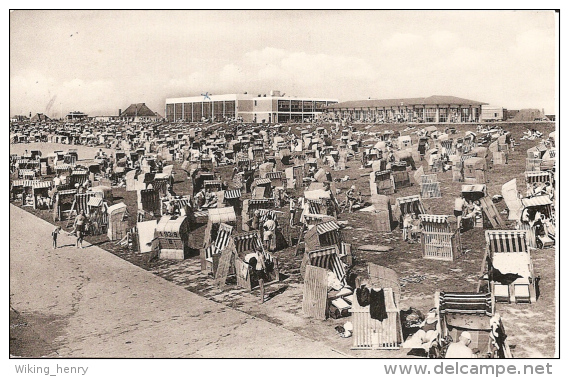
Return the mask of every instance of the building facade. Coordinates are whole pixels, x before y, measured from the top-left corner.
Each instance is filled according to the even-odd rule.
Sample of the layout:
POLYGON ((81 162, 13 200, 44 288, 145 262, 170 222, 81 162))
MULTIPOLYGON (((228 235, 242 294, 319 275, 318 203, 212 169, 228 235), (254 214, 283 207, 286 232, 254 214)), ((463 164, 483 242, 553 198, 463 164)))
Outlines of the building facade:
POLYGON ((480 121, 484 122, 495 121, 503 121, 507 120, 507 116, 508 110, 504 108, 495 106, 486 105, 482 105, 481 112, 480 121))
POLYGON ((119 114, 118 118, 123 121, 134 122, 151 122, 159 120, 162 118, 162 116, 148 108, 145 103, 136 103, 131 105, 123 111, 119 110, 119 114))
POLYGON ((283 97, 278 91, 273 91, 268 95, 260 95, 256 96, 245 94, 206 95, 181 98, 166 98, 165 111, 166 119, 171 122, 198 122, 206 120, 221 121, 229 119, 238 119, 250 123, 274 123, 301 122, 306 119, 314 119, 324 112, 327 106, 337 103, 339 101, 331 99, 283 97))
POLYGON ((388 99, 380 100, 368 100, 341 102, 327 107, 327 118, 333 120, 343 120, 367 122, 373 123, 378 122, 384 122, 388 123, 397 122, 456 123, 479 122, 481 113, 481 106, 486 103, 449 96, 431 96, 424 98, 388 99))
POLYGON ((87 119, 88 115, 84 113, 77 111, 72 111, 66 115, 66 120, 70 121, 75 120, 82 120, 87 119))

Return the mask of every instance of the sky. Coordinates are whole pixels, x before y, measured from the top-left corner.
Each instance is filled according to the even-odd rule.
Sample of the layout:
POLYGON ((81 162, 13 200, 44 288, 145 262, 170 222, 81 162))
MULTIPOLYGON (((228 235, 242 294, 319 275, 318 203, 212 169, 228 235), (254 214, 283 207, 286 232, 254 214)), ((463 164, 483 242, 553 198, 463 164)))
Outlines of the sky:
POLYGON ((398 98, 449 95, 485 102, 510 109, 537 108, 552 114, 556 110, 557 62, 556 19, 553 11, 112 11, 20 11, 10 13, 10 115, 43 112, 55 118, 74 110, 93 115, 116 115, 133 103, 145 102, 152 110, 164 114, 165 98, 230 93, 267 94, 272 90, 279 90, 289 96, 330 98, 345 101, 372 98, 398 98))

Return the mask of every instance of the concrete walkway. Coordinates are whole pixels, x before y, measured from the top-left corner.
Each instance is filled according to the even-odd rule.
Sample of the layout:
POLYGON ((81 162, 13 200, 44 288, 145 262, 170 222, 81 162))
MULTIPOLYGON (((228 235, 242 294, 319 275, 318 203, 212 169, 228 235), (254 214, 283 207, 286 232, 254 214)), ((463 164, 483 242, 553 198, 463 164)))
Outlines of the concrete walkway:
POLYGON ((28 320, 33 332, 49 347, 48 356, 71 357, 113 357, 142 358, 201 357, 343 357, 344 355, 319 342, 313 341, 278 326, 203 298, 131 264, 95 246, 79 249, 74 248, 74 238, 62 233, 59 237, 59 249, 51 249, 51 232, 54 226, 10 204, 10 291, 12 307, 28 320), (32 319, 50 319, 42 322, 32 319))

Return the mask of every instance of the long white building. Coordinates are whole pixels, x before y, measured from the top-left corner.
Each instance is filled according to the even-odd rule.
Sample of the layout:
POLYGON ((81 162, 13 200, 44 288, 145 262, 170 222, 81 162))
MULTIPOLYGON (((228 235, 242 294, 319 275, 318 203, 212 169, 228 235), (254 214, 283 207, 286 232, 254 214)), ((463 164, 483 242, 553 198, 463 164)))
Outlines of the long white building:
POLYGON ((166 98, 165 113, 167 120, 173 122, 182 120, 188 122, 198 122, 204 119, 212 119, 217 122, 229 118, 241 118, 243 122, 262 123, 302 122, 303 119, 313 119, 323 112, 326 107, 337 103, 337 99, 284 97, 279 91, 271 91, 270 95, 233 94, 215 95, 206 95, 178 98, 166 98))

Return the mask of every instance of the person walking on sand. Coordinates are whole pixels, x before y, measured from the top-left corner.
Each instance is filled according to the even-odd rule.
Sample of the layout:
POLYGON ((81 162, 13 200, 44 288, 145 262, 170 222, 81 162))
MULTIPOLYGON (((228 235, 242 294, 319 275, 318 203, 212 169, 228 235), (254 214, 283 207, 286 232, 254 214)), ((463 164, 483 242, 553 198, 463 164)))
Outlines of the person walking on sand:
POLYGON ((261 247, 256 247, 253 252, 245 256, 245 260, 249 265, 251 272, 251 277, 257 279, 258 281, 260 291, 261 303, 264 303, 267 298, 265 298, 265 291, 264 284, 266 271, 266 267, 261 247))
POLYGON ((83 209, 77 217, 76 216, 74 227, 77 239, 76 242, 76 247, 83 249, 82 244, 85 228, 86 217, 84 212, 83 209))
POLYGON ((58 235, 61 231, 61 226, 57 226, 52 232, 53 248, 53 249, 57 249, 57 239, 58 235))

